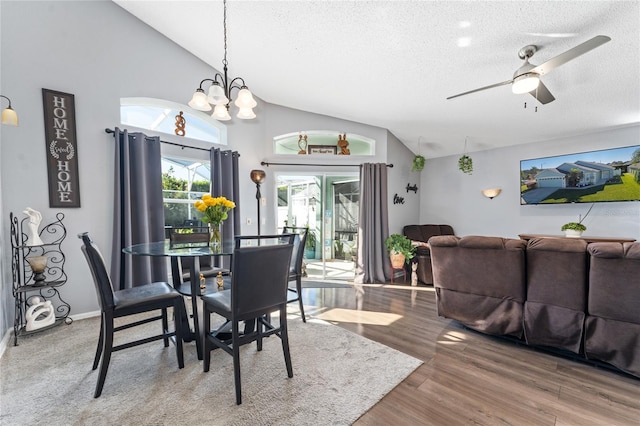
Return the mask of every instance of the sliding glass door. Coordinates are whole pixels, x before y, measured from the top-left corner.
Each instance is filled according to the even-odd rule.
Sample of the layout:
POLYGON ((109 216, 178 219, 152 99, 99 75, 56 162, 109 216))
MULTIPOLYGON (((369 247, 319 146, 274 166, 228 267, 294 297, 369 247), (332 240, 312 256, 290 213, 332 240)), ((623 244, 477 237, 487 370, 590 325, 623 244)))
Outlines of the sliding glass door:
POLYGON ((290 175, 283 173, 276 178, 278 199, 277 226, 280 231, 285 226, 309 227, 309 231, 305 251, 306 278, 310 280, 325 280, 329 279, 352 280, 355 272, 355 266, 358 223, 359 187, 358 176, 322 174, 318 175, 290 175))

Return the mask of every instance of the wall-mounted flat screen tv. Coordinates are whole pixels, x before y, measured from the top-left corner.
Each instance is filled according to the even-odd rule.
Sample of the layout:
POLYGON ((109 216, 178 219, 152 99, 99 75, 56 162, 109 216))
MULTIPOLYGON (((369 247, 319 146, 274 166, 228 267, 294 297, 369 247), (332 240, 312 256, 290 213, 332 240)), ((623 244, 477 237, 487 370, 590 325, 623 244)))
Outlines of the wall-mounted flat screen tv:
POLYGON ((520 165, 521 204, 549 204, 640 201, 640 145, 585 152, 549 157, 521 160, 520 165))

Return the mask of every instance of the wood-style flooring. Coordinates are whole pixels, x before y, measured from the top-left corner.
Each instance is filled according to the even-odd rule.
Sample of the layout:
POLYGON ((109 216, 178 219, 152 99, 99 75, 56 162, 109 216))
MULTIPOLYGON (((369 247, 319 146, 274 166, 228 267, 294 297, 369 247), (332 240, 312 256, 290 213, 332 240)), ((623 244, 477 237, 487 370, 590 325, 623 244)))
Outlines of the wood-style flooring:
POLYGON ((433 286, 412 287, 404 284, 355 286, 351 288, 315 288, 302 290, 307 315, 325 320, 422 360, 423 364, 357 421, 355 425, 634 425, 640 425, 640 380, 606 369, 545 353, 517 343, 481 334, 463 327, 454 321, 437 317, 433 286))

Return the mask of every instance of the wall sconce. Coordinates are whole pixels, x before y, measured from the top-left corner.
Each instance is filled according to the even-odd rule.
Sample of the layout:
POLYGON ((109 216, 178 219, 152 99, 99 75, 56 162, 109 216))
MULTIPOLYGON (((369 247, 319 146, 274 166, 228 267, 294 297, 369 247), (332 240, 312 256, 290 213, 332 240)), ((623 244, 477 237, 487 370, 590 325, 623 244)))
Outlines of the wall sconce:
POLYGON ((7 99, 9 103, 8 107, 2 111, 1 118, 1 123, 7 125, 18 126, 18 118, 17 113, 13 109, 11 105, 11 100, 7 97, 1 94, 0 97, 7 99))
POLYGON ((252 170, 250 173, 250 177, 252 181, 256 184, 256 189, 257 211, 257 219, 258 223, 257 227, 258 231, 258 237, 260 234, 261 223, 260 210, 261 198, 260 185, 264 182, 266 175, 263 170, 252 170))
POLYGON ((481 191, 484 196, 490 199, 492 199, 498 196, 501 192, 502 191, 501 188, 493 188, 489 189, 484 189, 481 191))

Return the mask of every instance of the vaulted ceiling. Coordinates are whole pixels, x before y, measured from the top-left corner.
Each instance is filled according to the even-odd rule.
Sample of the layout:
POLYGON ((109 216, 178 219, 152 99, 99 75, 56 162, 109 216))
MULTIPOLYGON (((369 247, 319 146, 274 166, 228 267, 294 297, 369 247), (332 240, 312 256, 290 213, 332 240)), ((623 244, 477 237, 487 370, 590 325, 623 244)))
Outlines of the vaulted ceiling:
MULTIPOLYGON (((229 77, 242 76, 255 95, 270 103, 387 128, 409 148, 430 158, 462 153, 466 137, 469 152, 586 133, 640 122, 640 1, 229 1, 227 9, 229 77), (539 48, 530 62, 537 65, 597 35, 607 35, 611 41, 543 75, 542 80, 557 100, 541 106, 530 94, 514 95, 509 84, 449 100, 448 96, 511 79, 523 62, 517 52, 528 44, 539 48)), ((223 1, 113 1, 219 71, 223 56, 223 1)), ((185 92, 185 104, 191 94, 185 92)))

